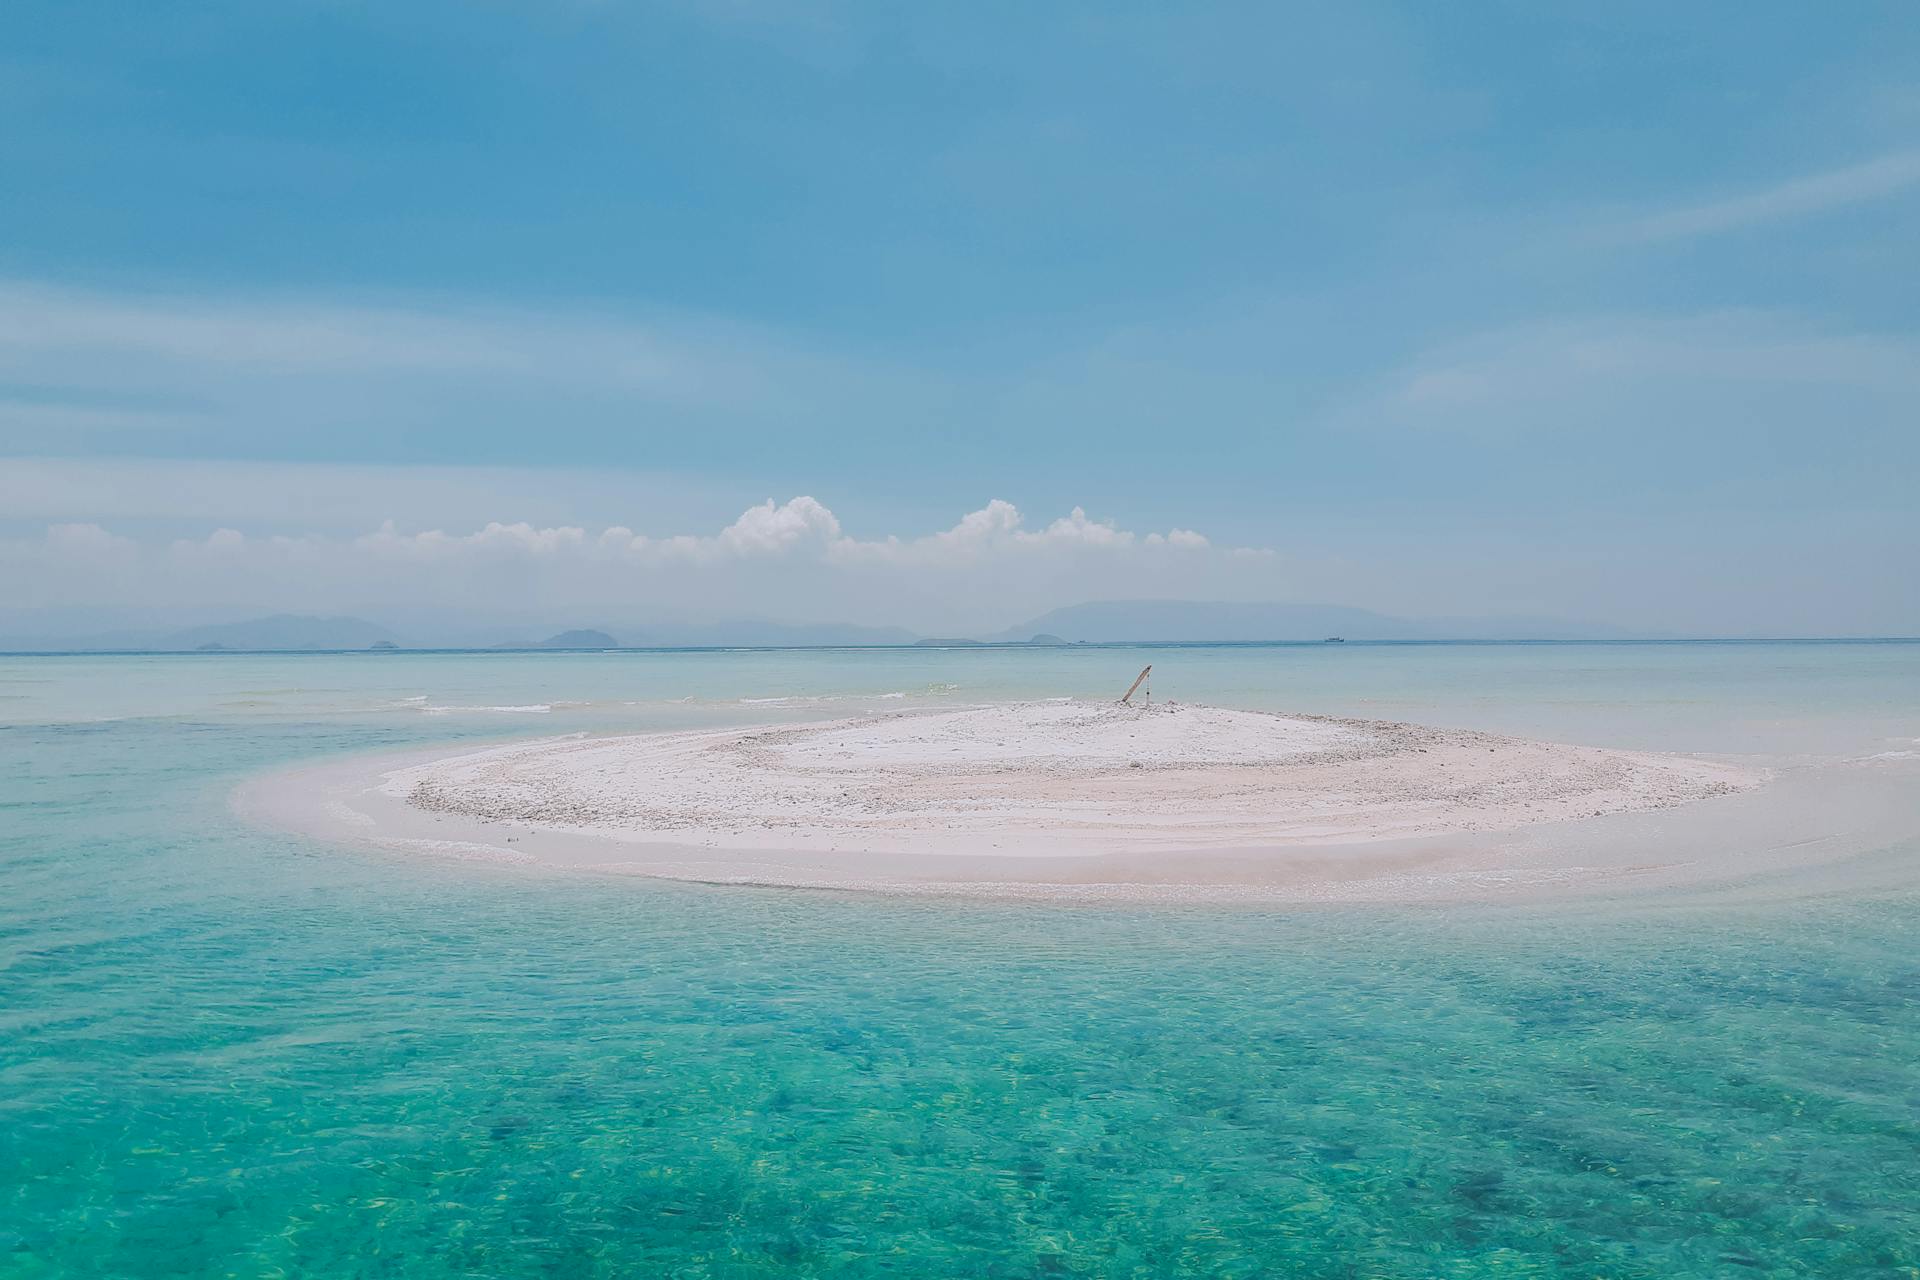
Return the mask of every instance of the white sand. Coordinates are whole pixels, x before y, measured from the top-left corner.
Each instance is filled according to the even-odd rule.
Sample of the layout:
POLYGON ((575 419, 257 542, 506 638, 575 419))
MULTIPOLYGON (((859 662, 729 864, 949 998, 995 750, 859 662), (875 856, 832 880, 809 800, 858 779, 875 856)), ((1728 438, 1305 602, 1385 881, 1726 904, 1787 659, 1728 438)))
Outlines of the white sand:
MULTIPOLYGON (((1141 708, 1056 700, 755 729, 539 740, 469 752, 312 767, 251 788, 245 807, 270 820, 407 853, 529 866, 734 883, 1082 896, 1206 895, 1397 899, 1559 888, 1600 873, 1569 855, 1459 839, 1466 833, 1563 830, 1608 815, 1646 814, 1755 788, 1758 772, 1702 759, 1564 745, 1395 723, 1269 714, 1170 704, 1141 708)), ((1615 858, 1606 875, 1645 875, 1647 864, 1615 858)))

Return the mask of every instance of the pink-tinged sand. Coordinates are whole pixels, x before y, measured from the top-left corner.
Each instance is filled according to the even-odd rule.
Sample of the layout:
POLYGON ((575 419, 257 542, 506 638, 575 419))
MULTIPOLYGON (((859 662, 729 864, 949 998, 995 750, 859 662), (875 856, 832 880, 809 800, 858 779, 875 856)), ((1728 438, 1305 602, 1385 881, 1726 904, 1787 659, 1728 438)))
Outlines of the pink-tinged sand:
POLYGON ((1081 897, 1215 897, 1349 900, 1474 896, 1588 883, 1598 878, 1671 874, 1672 864, 1633 855, 1594 858, 1594 840, 1538 841, 1528 831, 1564 832, 1751 792, 1765 774, 1720 760, 1559 744, 1389 722, 1271 714, 1168 703, 1146 707, 1054 700, 773 727, 541 740, 460 752, 340 762, 266 780, 247 789, 243 806, 269 821, 397 850, 549 868, 768 885, 1081 897))

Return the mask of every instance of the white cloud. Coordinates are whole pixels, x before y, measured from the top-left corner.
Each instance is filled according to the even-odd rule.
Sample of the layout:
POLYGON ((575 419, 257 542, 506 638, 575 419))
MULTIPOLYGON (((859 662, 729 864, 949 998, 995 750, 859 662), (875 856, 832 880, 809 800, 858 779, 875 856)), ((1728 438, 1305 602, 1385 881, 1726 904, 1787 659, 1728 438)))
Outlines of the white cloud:
POLYGON ((1048 526, 1040 537, 1047 540, 1105 548, 1123 548, 1130 545, 1135 537, 1132 533, 1116 529, 1112 524, 1089 519, 1083 508, 1075 507, 1069 514, 1056 520, 1048 526))
POLYGON ((840 523, 831 511, 810 496, 801 496, 777 507, 772 499, 745 512, 715 540, 719 549, 736 554, 779 553, 803 544, 827 544, 841 537, 840 523))
POLYGON ((994 498, 984 508, 967 514, 951 529, 934 534, 922 541, 928 549, 937 552, 972 552, 1004 540, 1016 534, 1022 521, 1021 515, 1014 504, 994 498))
POLYGON ((715 535, 647 536, 624 526, 610 526, 595 534, 578 526, 537 527, 527 523, 491 523, 469 534, 449 534, 438 529, 404 534, 391 521, 351 542, 355 548, 388 558, 442 559, 456 555, 535 556, 565 554, 639 562, 742 560, 801 556, 838 564, 961 564, 987 555, 1028 555, 1075 550, 1122 551, 1136 547, 1205 552, 1211 545, 1204 536, 1185 528, 1140 536, 1091 517, 1079 506, 1035 532, 1023 529, 1024 518, 1014 505, 998 498, 963 517, 951 528, 911 539, 892 536, 868 540, 846 535, 837 516, 814 497, 803 495, 778 504, 772 499, 750 508, 715 535))
POLYGON ((832 510, 809 495, 753 505, 715 533, 644 534, 622 524, 602 528, 495 521, 467 532, 401 528, 391 520, 360 536, 253 534, 225 526, 198 536, 145 545, 93 523, 52 525, 40 536, 0 542, 0 582, 15 607, 194 607, 265 612, 283 609, 379 612, 382 607, 457 607, 471 613, 478 601, 510 614, 544 610, 597 618, 765 615, 966 630, 1002 626, 1067 600, 1105 593, 1187 593, 1201 588, 1225 597, 1271 594, 1271 581, 1245 572, 1249 559, 1235 551, 1218 551, 1200 534, 1184 529, 1142 535, 1076 509, 1031 531, 1014 505, 997 499, 927 536, 862 538, 848 533, 832 510))

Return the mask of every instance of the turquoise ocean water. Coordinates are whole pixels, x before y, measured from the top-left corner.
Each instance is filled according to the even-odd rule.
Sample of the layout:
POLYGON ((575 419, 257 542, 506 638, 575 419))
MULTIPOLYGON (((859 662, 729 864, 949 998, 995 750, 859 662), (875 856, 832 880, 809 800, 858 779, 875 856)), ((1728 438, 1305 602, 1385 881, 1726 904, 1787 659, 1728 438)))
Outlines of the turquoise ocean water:
POLYGON ((1862 855, 1900 874, 1816 884, 1765 899, 1605 900, 1544 906, 1298 910, 985 904, 587 879, 340 849, 245 826, 227 804, 250 774, 327 754, 533 733, 740 723, 1037 695, 1116 694, 1148 660, 1159 697, 1422 720, 1616 745, 1734 753, 1772 764, 1920 750, 1920 645, 1323 646, 1236 649, 0 658, 0 1276, 663 1276, 1913 1277, 1920 1274, 1920 834, 1862 855))

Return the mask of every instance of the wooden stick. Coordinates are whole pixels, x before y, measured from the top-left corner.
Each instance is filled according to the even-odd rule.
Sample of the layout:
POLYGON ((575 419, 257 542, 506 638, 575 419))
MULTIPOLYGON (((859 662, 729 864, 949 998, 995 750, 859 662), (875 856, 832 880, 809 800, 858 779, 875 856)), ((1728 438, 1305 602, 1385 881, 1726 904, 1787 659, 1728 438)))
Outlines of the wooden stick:
POLYGON ((1128 704, 1130 699, 1140 686, 1147 678, 1151 670, 1151 663, 1142 669, 1142 671, 1120 700, 1120 704, 1128 704))

